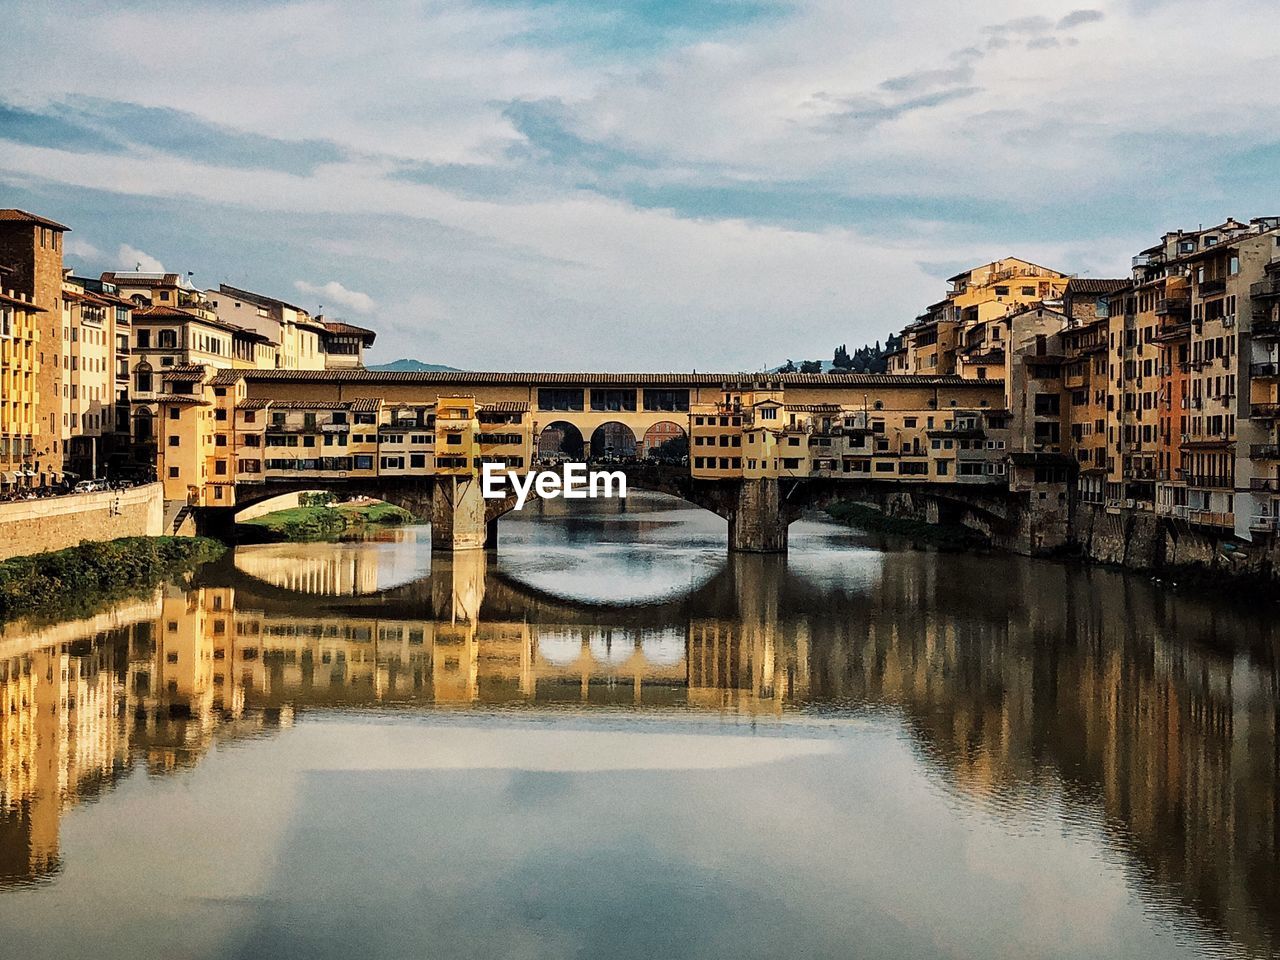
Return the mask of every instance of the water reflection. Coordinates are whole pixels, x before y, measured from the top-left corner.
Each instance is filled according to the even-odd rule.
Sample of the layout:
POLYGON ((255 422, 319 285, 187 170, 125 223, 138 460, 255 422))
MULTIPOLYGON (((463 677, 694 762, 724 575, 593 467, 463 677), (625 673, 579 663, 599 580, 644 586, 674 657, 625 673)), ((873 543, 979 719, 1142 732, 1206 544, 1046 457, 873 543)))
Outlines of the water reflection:
MULTIPOLYGON (((293 548, 307 559, 305 577, 281 576, 294 561, 247 551, 204 573, 194 589, 171 587, 95 620, 37 630, 14 624, 0 633, 0 883, 24 884, 55 875, 62 860, 60 818, 138 769, 160 776, 191 768, 216 747, 292 727, 299 716, 352 707, 515 710, 575 716, 704 716, 777 725, 774 736, 820 736, 821 722, 859 718, 912 744, 917 769, 961 805, 932 825, 940 831, 968 805, 1008 826, 987 857, 1021 834, 1049 829, 1094 838, 1113 852, 1148 910, 1195 918, 1198 947, 1271 955, 1280 921, 1280 693, 1269 611, 1165 593, 1134 577, 1003 557, 963 557, 878 548, 832 526, 801 527, 791 558, 703 556, 698 528, 660 517, 645 521, 674 558, 667 571, 643 550, 638 561, 650 586, 641 604, 607 605, 616 547, 629 520, 605 519, 591 541, 582 523, 562 536, 535 521, 508 533, 498 559, 477 553, 435 558, 426 577, 381 576, 377 553, 317 543, 293 548), (555 591, 544 589, 548 551, 562 571, 555 591)), ((829 783, 788 803, 840 803, 822 792, 858 773, 827 758, 829 783)), ((866 818, 887 818, 904 797, 863 798, 866 818)), ((885 836, 872 857, 903 855, 885 836)))

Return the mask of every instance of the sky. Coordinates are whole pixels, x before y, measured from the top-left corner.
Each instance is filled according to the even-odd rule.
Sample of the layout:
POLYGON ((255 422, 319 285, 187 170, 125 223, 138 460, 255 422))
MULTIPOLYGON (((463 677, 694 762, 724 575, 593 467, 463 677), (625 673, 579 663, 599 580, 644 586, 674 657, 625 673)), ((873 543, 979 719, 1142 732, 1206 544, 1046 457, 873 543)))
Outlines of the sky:
POLYGON ((67 262, 83 274, 136 267, 192 273, 200 286, 229 282, 378 330, 372 362, 405 357, 481 370, 756 370, 882 339, 944 294, 946 276, 1009 254, 1086 277, 1125 276, 1131 256, 1167 230, 1280 213, 1280 14, 1273 0, 1132 0, 1050 3, 827 0, 397 0, 356 4, 322 0, 124 0, 23 5, 8 0, 0 72, 0 206, 17 206, 68 223, 67 262))

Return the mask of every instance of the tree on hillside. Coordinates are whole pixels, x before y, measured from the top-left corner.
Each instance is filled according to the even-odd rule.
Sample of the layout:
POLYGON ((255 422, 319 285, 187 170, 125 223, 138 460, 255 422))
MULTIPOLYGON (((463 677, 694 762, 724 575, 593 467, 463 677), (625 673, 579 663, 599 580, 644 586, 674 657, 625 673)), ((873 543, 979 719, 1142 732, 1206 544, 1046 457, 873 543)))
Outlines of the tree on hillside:
POLYGON ((822 362, 818 360, 806 360, 801 362, 799 372, 807 374, 821 373, 823 368, 822 362))
POLYGON ((832 363, 836 372, 855 373, 883 373, 887 371, 888 355, 896 351, 901 346, 901 337, 890 333, 883 346, 878 340, 872 345, 859 347, 851 355, 844 343, 835 349, 832 363))

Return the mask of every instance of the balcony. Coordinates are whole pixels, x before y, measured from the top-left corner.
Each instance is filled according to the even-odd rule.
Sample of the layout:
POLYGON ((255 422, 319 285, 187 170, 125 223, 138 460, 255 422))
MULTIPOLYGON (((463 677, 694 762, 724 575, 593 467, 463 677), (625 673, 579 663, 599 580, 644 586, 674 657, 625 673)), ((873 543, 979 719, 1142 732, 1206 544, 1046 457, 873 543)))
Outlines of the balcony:
POLYGON ((1207 279, 1199 282, 1197 289, 1198 294, 1202 298, 1219 295, 1225 293, 1226 285, 1225 277, 1216 279, 1207 279))
POLYGON ((1265 311, 1259 316, 1256 312, 1252 323, 1251 332, 1254 339, 1274 339, 1280 337, 1280 320, 1271 315, 1270 311, 1265 311))
POLYGON ((1250 295, 1254 298, 1280 298, 1280 277, 1272 277, 1252 284, 1250 287, 1250 295))
POLYGON ((1280 530, 1280 516, 1259 515, 1251 518, 1249 527, 1252 532, 1271 533, 1275 533, 1280 530))
POLYGON ((1252 444, 1250 447, 1250 459, 1265 460, 1271 460, 1280 459, 1280 443, 1267 443, 1263 444, 1252 444))
POLYGON ((1256 492, 1266 492, 1275 493, 1280 492, 1280 478, 1255 477, 1250 479, 1250 490, 1256 492))
POLYGON ((1191 304, 1189 296, 1157 298, 1155 309, 1156 316, 1163 316, 1175 314, 1189 313, 1191 304))
POLYGON ((1232 484, 1228 477, 1208 475, 1185 474, 1184 478, 1188 486, 1195 487, 1218 489, 1230 489, 1232 484))
MULTIPOLYGON (((1187 507, 1180 509, 1185 509, 1185 517, 1189 522, 1207 525, 1229 527, 1234 526, 1234 515, 1230 513, 1217 512, 1196 508, 1187 507)), ((1175 514, 1178 515, 1176 511, 1180 508, 1175 508, 1175 514)))
POLYGON ((1280 377, 1280 363, 1274 362, 1263 362, 1250 364, 1250 375, 1256 379, 1280 377))
POLYGON ((1154 339, 1158 342, 1173 342, 1189 338, 1191 330, 1190 321, 1171 324, 1165 324, 1160 327, 1154 339))
POLYGON ((1280 419, 1280 403, 1271 402, 1267 403, 1255 403, 1250 405, 1250 417, 1254 419, 1273 420, 1280 419))

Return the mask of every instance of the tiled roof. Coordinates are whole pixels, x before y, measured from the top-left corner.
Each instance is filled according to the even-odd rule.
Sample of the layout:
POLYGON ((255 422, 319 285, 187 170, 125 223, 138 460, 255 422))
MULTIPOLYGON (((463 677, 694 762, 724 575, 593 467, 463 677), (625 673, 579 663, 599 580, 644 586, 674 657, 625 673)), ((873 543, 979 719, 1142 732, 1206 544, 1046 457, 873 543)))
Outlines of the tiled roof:
POLYGON ((813 413, 840 413, 844 409, 838 404, 823 404, 784 404, 785 411, 813 413))
POLYGON ((328 332, 340 335, 360 336, 366 339, 366 345, 372 343, 376 337, 375 331, 341 321, 323 321, 324 326, 328 332))
POLYGON ((1068 295, 1110 294, 1123 289, 1131 285, 1132 281, 1128 279, 1080 278, 1073 278, 1067 284, 1066 291, 1068 295))
POLYGON ((215 386, 230 386, 236 384, 243 378, 243 374, 248 371, 233 369, 224 369, 219 371, 211 378, 210 383, 215 386))
POLYGON ((189 382, 202 380, 208 371, 204 365, 183 365, 163 369, 162 380, 168 382, 174 381, 189 382))
POLYGON ((371 413, 378 412, 381 406, 382 402, 381 398, 358 398, 350 401, 350 411, 358 413, 371 413))
POLYGON ((526 401, 502 401, 484 404, 480 407, 478 412, 485 413, 524 413, 529 411, 531 407, 530 403, 526 401))
POLYGON ((351 405, 349 401, 301 400, 276 400, 271 402, 271 410, 276 411, 317 410, 349 410, 351 405))
POLYGON ((474 385, 507 386, 580 386, 609 385, 645 387, 737 385, 756 382, 797 386, 888 386, 963 387, 1000 385, 1003 381, 963 379, 957 376, 862 374, 696 373, 505 372, 437 371, 377 371, 365 369, 345 370, 245 370, 237 372, 250 382, 267 382, 393 384, 425 384, 458 387, 474 385))
POLYGON ((99 276, 103 282, 134 287, 144 287, 148 288, 177 286, 182 285, 182 279, 177 273, 154 273, 134 271, 106 271, 99 276))
POLYGON ((9 222, 21 222, 44 226, 63 231, 70 231, 69 227, 52 220, 21 210, 13 208, 0 208, 0 221, 9 222))
POLYGON ((205 405, 205 401, 193 395, 183 394, 161 394, 156 399, 159 404, 167 404, 205 405))
POLYGON ((236 410, 259 410, 264 409, 272 405, 272 401, 264 398, 247 398, 236 405, 236 410))

